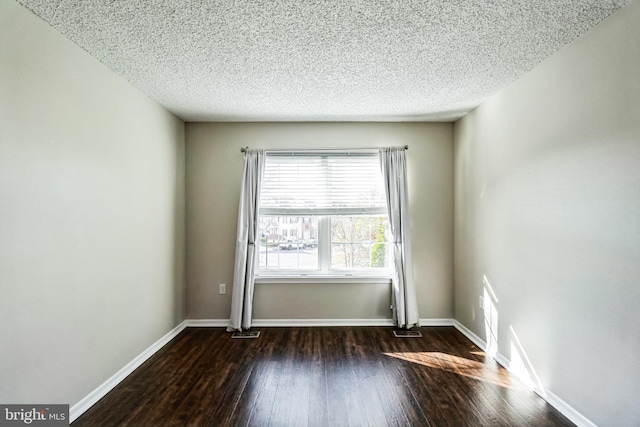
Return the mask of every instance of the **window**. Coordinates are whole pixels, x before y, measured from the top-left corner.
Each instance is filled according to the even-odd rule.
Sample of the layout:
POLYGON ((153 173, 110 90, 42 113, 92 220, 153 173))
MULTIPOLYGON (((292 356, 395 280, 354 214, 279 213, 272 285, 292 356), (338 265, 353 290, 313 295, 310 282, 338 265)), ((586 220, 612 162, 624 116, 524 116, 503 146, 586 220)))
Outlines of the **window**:
POLYGON ((330 218, 331 226, 331 270, 364 269, 384 269, 388 267, 387 261, 386 222, 386 216, 335 216, 330 218))
POLYGON ((376 154, 312 153, 267 154, 261 190, 260 215, 259 267, 258 276, 274 275, 373 276, 387 276, 389 264, 387 237, 388 224, 384 191, 378 158, 376 154))
POLYGON ((316 217, 284 216, 260 216, 260 260, 259 267, 261 271, 314 271, 319 269, 317 244, 318 222, 316 217), (291 227, 296 228, 291 231, 291 227))

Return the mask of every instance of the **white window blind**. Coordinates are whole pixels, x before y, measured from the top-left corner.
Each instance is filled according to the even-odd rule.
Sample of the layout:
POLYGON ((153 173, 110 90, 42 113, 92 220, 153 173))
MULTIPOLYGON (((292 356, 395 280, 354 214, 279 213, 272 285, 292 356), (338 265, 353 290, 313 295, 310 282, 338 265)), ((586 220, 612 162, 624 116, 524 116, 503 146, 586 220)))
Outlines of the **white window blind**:
POLYGON ((378 156, 374 154, 324 154, 295 153, 286 155, 280 154, 267 154, 261 192, 260 215, 353 215, 386 214, 386 203, 378 156))

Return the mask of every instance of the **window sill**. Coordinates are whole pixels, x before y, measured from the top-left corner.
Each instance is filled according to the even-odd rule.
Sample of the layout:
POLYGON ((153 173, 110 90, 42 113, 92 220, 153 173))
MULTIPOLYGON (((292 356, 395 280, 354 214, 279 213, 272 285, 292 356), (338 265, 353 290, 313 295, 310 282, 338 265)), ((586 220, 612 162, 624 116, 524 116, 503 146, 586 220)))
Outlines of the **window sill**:
POLYGON ((391 278, 388 276, 356 275, 358 274, 348 275, 320 275, 309 274, 305 275, 261 275, 255 277, 255 284, 278 284, 293 283, 304 284, 308 283, 312 284, 317 283, 321 284, 334 283, 391 283, 391 278))

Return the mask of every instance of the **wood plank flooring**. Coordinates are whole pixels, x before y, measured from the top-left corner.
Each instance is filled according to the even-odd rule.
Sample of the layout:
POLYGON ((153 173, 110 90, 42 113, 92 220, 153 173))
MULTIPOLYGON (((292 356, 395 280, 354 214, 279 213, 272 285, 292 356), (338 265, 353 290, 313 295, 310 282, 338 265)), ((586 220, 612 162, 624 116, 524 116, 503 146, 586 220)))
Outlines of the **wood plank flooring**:
POLYGON ((259 339, 231 339, 229 333, 219 328, 187 328, 73 423, 74 427, 95 426, 448 426, 572 426, 569 421, 492 360, 453 327, 421 328, 423 338, 394 338, 390 327, 321 327, 317 328, 262 328, 259 339))

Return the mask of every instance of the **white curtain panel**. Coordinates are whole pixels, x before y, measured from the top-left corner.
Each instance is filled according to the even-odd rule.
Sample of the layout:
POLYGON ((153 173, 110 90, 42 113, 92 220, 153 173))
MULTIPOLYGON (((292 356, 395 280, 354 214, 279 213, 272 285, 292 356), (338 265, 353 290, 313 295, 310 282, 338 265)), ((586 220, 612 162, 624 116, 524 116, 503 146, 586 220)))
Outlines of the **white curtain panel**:
POLYGON ((255 150, 245 151, 243 174, 238 217, 235 265, 232 293, 231 313, 227 331, 238 331, 251 328, 252 318, 252 303, 253 299, 255 267, 258 255, 256 249, 256 242, 258 230, 258 217, 261 182, 264 173, 265 155, 264 150, 255 150))
POLYGON ((419 325, 419 319, 415 289, 413 277, 408 198, 406 171, 405 147, 386 147, 379 150, 380 161, 387 202, 388 213, 393 249, 392 307, 393 311, 393 319, 397 327, 408 329, 419 325))

